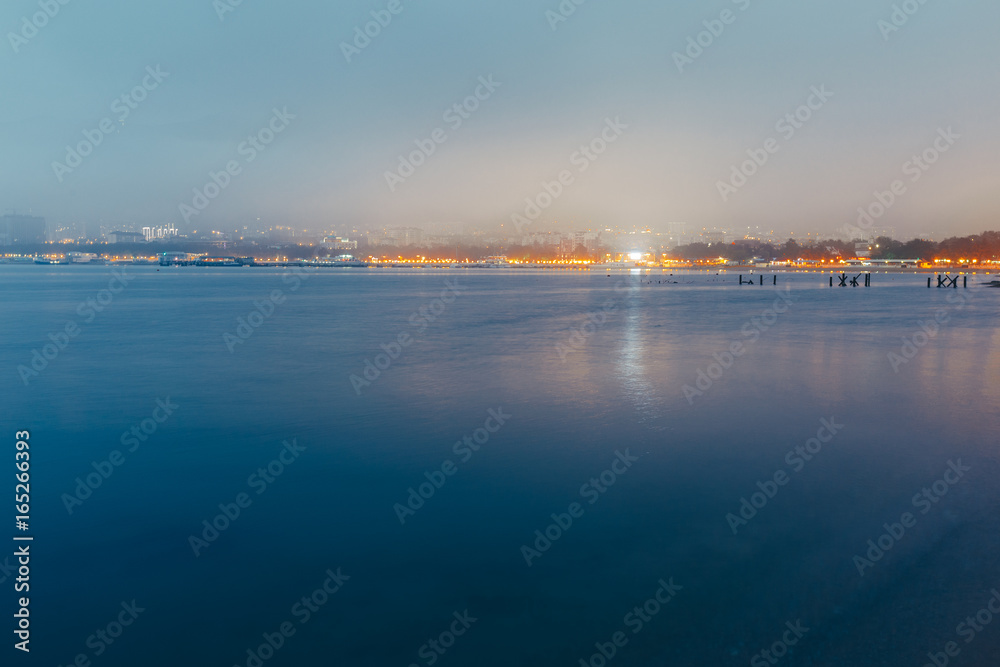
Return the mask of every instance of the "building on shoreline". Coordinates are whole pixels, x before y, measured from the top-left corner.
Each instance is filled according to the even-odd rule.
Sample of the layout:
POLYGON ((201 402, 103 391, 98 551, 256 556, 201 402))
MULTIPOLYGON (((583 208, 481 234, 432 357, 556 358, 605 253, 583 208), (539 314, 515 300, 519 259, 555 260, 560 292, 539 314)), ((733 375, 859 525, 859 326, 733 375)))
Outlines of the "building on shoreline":
POLYGON ((0 246, 7 247, 19 245, 31 245, 44 244, 47 239, 45 218, 23 215, 9 214, 0 217, 0 246))
POLYGON ((112 231, 107 234, 108 242, 112 244, 135 243, 141 243, 146 241, 147 239, 143 233, 120 231, 112 231))

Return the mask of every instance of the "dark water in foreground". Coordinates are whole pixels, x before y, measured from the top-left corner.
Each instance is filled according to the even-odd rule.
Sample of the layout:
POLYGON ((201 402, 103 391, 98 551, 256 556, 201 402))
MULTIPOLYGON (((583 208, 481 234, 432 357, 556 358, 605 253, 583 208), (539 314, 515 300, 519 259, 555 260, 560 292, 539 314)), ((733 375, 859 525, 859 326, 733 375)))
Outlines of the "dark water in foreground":
MULTIPOLYGON (((3 300, 0 336, 5 470, 13 470, 15 430, 31 431, 31 656, 11 649, 13 622, 5 612, 3 664, 70 665, 79 653, 98 665, 257 665, 248 655, 283 626, 293 632, 265 665, 556 665, 603 664, 595 644, 615 653, 608 665, 772 665, 758 652, 773 649, 781 665, 922 665, 953 640, 960 653, 950 664, 994 665, 1000 653, 1000 618, 960 634, 959 624, 985 607, 1000 584, 997 432, 1000 425, 1000 289, 927 290, 924 276, 875 276, 873 288, 829 289, 819 274, 781 275, 778 287, 736 287, 735 276, 644 277, 580 272, 326 271, 297 282, 283 270, 129 267, 130 282, 100 313, 85 304, 109 285, 110 267, 0 267, 3 300), (70 322, 78 334, 26 386, 17 370, 70 322), (413 340, 369 386, 350 380, 402 333, 413 340), (223 341, 275 289, 283 299, 245 341, 223 341), (190 543, 238 494, 247 505, 210 543, 190 543), (120 463, 81 503, 67 499, 117 449, 120 463), (97 638, 133 600, 143 610, 110 645, 97 638), (412 488, 441 486, 412 513, 402 511, 412 488), (881 536, 888 553, 869 565, 857 562, 881 536), (339 570, 341 589, 301 604, 339 570), (742 525, 736 522, 743 498, 765 504, 742 525), (457 280, 458 296, 437 304, 446 280, 457 280), (937 314, 945 321, 931 337, 917 333, 937 314), (890 361, 917 334, 912 359, 890 361), (725 355, 738 340, 742 355, 725 355)), ((2 609, 14 611, 13 575, 0 569, 2 609)), ((1 541, 16 532, 10 502, 1 541)))

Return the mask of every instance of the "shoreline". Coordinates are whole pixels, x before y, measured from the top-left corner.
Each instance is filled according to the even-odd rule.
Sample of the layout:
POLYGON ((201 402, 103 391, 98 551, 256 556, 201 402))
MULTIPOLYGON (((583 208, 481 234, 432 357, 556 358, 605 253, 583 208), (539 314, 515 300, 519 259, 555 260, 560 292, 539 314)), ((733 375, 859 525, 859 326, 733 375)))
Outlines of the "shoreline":
POLYGON ((128 261, 59 262, 43 263, 0 260, 0 266, 90 267, 101 266, 115 266, 171 268, 216 268, 239 269, 286 268, 343 269, 360 270, 403 269, 505 272, 527 270, 584 271, 607 274, 652 273, 686 273, 764 275, 802 273, 859 275, 864 274, 925 274, 956 273, 960 275, 990 275, 1000 272, 1000 267, 975 267, 963 266, 915 267, 849 265, 828 265, 805 267, 776 266, 772 267, 748 266, 706 267, 688 266, 665 266, 605 267, 600 265, 580 264, 527 263, 505 266, 466 264, 391 262, 360 262, 343 265, 305 260, 297 260, 240 264, 197 264, 193 262, 178 262, 166 264, 144 261, 140 262, 128 261))

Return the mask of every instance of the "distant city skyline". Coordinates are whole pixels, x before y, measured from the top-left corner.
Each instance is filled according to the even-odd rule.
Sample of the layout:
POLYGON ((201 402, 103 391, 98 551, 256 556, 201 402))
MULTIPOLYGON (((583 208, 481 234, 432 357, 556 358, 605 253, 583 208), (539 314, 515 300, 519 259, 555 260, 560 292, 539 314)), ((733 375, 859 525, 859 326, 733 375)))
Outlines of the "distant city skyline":
MULTIPOLYGON (((462 226, 389 226, 374 228, 358 226, 343 226, 307 229, 278 224, 270 225, 260 221, 229 229, 217 229, 203 226, 199 229, 179 227, 172 224, 140 227, 137 223, 47 225, 42 217, 7 214, 0 219, 15 217, 39 221, 46 225, 48 240, 55 243, 69 243, 79 241, 108 241, 111 235, 125 233, 146 241, 161 241, 219 235, 231 240, 269 239, 291 242, 307 242, 328 238, 362 238, 373 244, 409 246, 438 245, 464 239, 534 241, 549 237, 559 238, 585 235, 591 237, 650 237, 678 244, 696 242, 718 243, 744 239, 779 241, 795 238, 805 240, 837 240, 868 239, 880 236, 896 237, 896 228, 871 226, 852 236, 814 232, 780 234, 774 229, 697 227, 683 223, 668 223, 659 231, 650 227, 596 226, 577 228, 567 225, 537 225, 519 232, 513 229, 483 230, 462 226)), ((934 234, 915 237, 934 240, 934 234)))
MULTIPOLYGON (((612 238, 624 248, 630 244, 628 238, 644 239, 659 247, 672 247, 700 242, 712 244, 740 240, 759 240, 774 243, 796 238, 808 242, 812 240, 873 240, 878 237, 898 238, 896 228, 871 225, 861 229, 849 225, 834 234, 818 231, 782 234, 773 229, 754 227, 736 228, 698 227, 682 222, 665 223, 659 230, 641 226, 593 225, 577 228, 569 224, 541 223, 519 231, 509 227, 484 231, 462 224, 448 223, 417 226, 388 226, 372 228, 344 225, 307 229, 257 220, 229 229, 215 229, 201 225, 196 229, 191 225, 141 226, 137 223, 118 222, 93 224, 77 223, 58 225, 47 224, 43 217, 10 213, 0 216, 0 223, 8 219, 18 218, 44 225, 47 241, 54 243, 97 242, 120 243, 131 236, 140 241, 162 241, 211 238, 228 241, 260 241, 307 244, 337 240, 356 248, 359 241, 371 246, 386 245, 431 247, 459 243, 495 243, 499 242, 559 244, 561 239, 585 236, 595 240, 603 236, 605 241, 612 238)), ((941 240, 943 236, 931 234, 920 234, 900 240, 941 240)))
POLYGON ((524 221, 536 228, 570 231, 591 226, 640 226, 664 233, 669 220, 712 229, 765 228, 783 237, 812 233, 834 237, 867 214, 902 238, 965 236, 1000 227, 994 180, 1000 148, 999 46, 988 32, 1000 17, 1000 5, 978 2, 954 6, 917 4, 914 12, 899 15, 890 1, 784 6, 740 0, 682 6, 584 3, 569 12, 557 2, 515 1, 491 8, 401 1, 391 13, 383 0, 343 5, 304 1, 282 6, 182 1, 152 8, 115 1, 86 9, 69 2, 42 23, 37 1, 17 0, 0 9, 6 44, 0 49, 0 83, 11 93, 0 112, 5 159, 0 165, 0 209, 44 217, 52 228, 128 225, 226 230, 260 219, 295 229, 425 227, 448 221, 467 230, 498 231, 524 221))

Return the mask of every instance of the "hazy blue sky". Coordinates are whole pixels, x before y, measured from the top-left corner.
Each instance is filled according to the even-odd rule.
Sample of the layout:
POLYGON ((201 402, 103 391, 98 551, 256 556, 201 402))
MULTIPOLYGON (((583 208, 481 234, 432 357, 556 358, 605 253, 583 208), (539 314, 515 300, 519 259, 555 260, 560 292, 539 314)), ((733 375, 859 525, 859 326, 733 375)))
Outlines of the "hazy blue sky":
POLYGON ((669 221, 735 228, 748 225, 835 233, 899 178, 907 188, 878 224, 897 228, 900 236, 961 234, 1000 228, 996 183, 1000 146, 999 4, 987 1, 910 3, 916 10, 898 30, 887 34, 895 4, 889 0, 802 2, 750 0, 676 3, 586 0, 566 21, 552 22, 559 0, 484 4, 439 0, 401 0, 402 11, 348 63, 341 46, 390 1, 284 2, 185 0, 166 2, 7 0, 0 11, 4 40, 0 47, 0 210, 32 211, 52 222, 184 223, 180 207, 233 159, 241 171, 193 221, 197 228, 227 228, 253 218, 313 228, 463 222, 499 228, 565 168, 574 180, 536 222, 542 228, 553 220, 577 228, 616 223, 658 226, 669 221), (415 173, 391 191, 384 175, 438 127, 448 137, 415 173), (717 184, 770 137, 780 149, 725 202, 717 184), (573 152, 600 135, 608 117, 629 126, 583 174, 573 152), (681 73, 673 57, 726 9, 732 21, 681 73), (775 123, 808 100, 813 85, 834 93, 790 139, 775 123), (476 91, 480 76, 502 84, 455 130, 442 115, 476 91), (941 127, 961 136, 914 182, 903 164, 933 145, 941 127), (252 162, 239 145, 269 125, 276 107, 296 116, 252 162), (72 172, 53 167, 65 156, 107 117, 114 128, 72 172), (153 89, 125 117, 119 98, 144 82, 153 89), (38 30, 24 25, 48 3, 54 16, 37 15, 38 30), (157 84, 146 72, 157 67, 169 75, 157 84))

